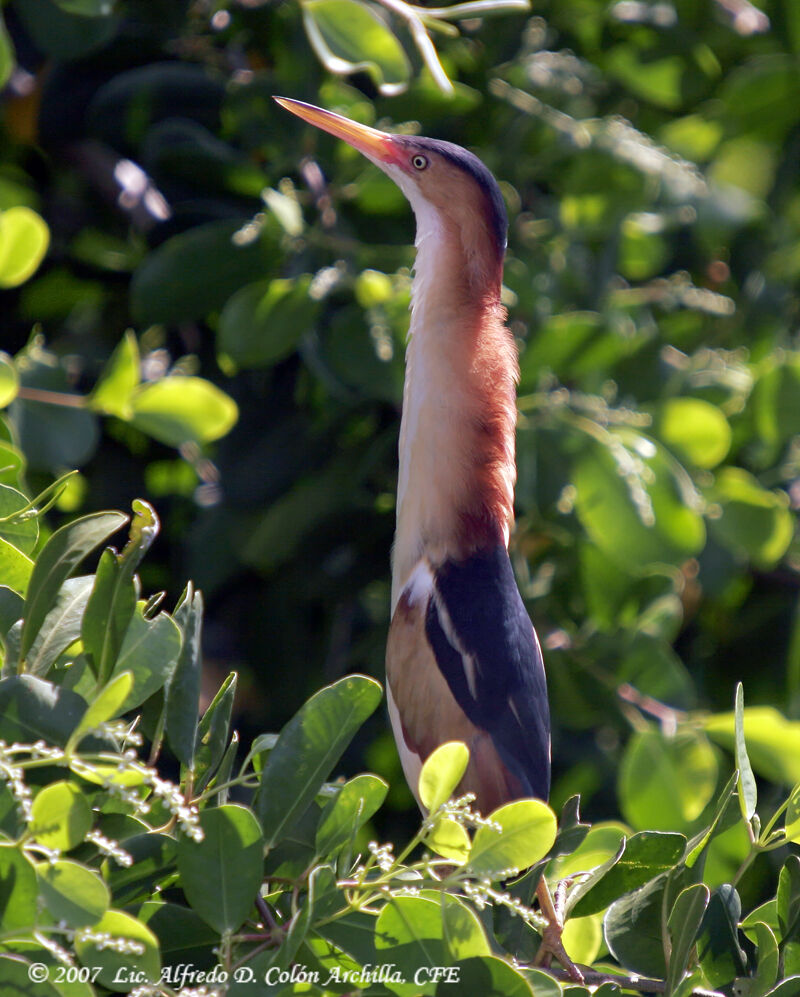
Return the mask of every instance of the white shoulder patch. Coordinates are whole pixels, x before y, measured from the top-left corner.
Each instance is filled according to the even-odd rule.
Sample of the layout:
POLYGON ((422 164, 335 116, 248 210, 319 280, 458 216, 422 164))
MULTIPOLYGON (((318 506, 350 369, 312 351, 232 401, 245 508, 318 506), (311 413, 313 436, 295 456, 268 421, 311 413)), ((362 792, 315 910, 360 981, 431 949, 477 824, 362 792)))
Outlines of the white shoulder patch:
POLYGON ((410 607, 429 598, 433 591, 434 581, 433 574, 426 560, 422 559, 416 565, 409 576, 402 593, 410 607))

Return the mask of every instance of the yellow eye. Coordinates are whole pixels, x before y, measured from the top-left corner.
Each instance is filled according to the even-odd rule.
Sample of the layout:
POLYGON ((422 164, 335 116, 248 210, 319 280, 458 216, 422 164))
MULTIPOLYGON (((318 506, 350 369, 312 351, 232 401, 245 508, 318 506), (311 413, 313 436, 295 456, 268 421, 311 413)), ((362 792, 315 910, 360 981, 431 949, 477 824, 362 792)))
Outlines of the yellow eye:
POLYGON ((420 171, 426 169, 429 164, 428 159, 424 155, 418 154, 413 157, 411 161, 414 168, 420 171))

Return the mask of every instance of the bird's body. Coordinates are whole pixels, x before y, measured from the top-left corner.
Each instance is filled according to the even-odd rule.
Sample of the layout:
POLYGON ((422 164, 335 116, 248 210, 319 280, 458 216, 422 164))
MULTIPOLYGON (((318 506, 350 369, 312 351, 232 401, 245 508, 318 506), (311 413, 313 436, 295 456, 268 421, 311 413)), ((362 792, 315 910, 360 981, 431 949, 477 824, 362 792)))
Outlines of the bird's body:
POLYGON ((500 300, 506 232, 505 208, 495 179, 477 158, 458 146, 429 139, 386 134, 299 102, 279 99, 289 110, 352 144, 393 178, 411 203, 417 222, 415 273, 400 436, 396 534, 392 560, 392 615, 386 658, 389 711, 406 777, 416 796, 420 765, 439 744, 460 739, 470 748, 470 762, 458 791, 475 793, 477 807, 486 814, 509 800, 531 796, 547 799, 550 773, 549 717, 544 669, 538 642, 517 587, 508 554, 514 499, 517 353, 500 300))

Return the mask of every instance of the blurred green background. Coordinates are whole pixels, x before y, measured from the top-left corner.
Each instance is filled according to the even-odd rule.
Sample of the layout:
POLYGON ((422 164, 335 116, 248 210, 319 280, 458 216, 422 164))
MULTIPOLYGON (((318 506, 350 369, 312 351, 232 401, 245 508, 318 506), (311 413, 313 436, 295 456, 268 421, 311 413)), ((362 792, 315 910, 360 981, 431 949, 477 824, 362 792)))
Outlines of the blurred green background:
MULTIPOLYGON (((578 791, 590 820, 622 815, 633 827, 692 829, 730 770, 732 688, 742 679, 748 704, 781 710, 749 712, 748 741, 758 773, 787 784, 800 780, 800 539, 800 345, 796 283, 800 274, 800 7, 794 0, 540 1, 529 10, 488 2, 446 13, 399 6, 429 28, 440 62, 416 47, 406 19, 356 0, 143 2, 97 0, 13 0, 0 5, 0 211, 0 345, 15 358, 23 389, 7 410, 9 452, 26 454, 28 488, 34 492, 66 468, 80 468, 51 521, 145 497, 156 505, 164 527, 144 570, 144 591, 166 589, 172 604, 189 577, 205 592, 208 688, 233 666, 243 674, 237 721, 244 738, 279 727, 318 686, 354 669, 383 678, 397 445, 414 228, 410 210, 391 182, 350 149, 289 116, 270 100, 274 93, 312 101, 379 127, 407 129, 470 147, 499 180, 511 219, 504 295, 521 353, 518 513, 512 560, 545 651, 554 717, 554 807, 578 791), (236 401, 238 421, 224 395, 185 396, 182 418, 154 415, 138 384, 136 342, 144 384, 198 374, 236 401), (106 367, 111 393, 92 408, 58 396, 90 393, 106 367)), ((384 715, 368 725, 349 764, 386 774, 398 814, 411 806, 384 715)))

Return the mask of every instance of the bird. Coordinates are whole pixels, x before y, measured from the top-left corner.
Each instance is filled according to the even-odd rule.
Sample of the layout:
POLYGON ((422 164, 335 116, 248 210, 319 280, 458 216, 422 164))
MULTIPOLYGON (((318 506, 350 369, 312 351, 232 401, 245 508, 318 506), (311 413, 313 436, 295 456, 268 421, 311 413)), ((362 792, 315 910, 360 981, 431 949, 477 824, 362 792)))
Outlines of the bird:
MULTIPOLYGON (((391 618, 386 651, 387 700, 391 723, 406 778, 419 803, 418 778, 425 759, 442 743, 462 740, 469 749, 469 762, 456 794, 474 793, 476 807, 484 814, 521 797, 548 800, 550 785, 550 722, 546 679, 540 644, 519 591, 508 551, 514 516, 516 405, 518 353, 501 298, 508 225, 504 200, 493 174, 472 152, 450 142, 412 135, 387 133, 301 101, 276 96, 281 107, 353 146, 394 181, 411 205, 416 221, 415 258, 399 440, 396 527, 392 556, 391 618)), ((543 878, 537 894, 551 925, 556 915, 543 878)), ((569 961, 560 944, 559 924, 546 942, 564 966, 569 961)))

